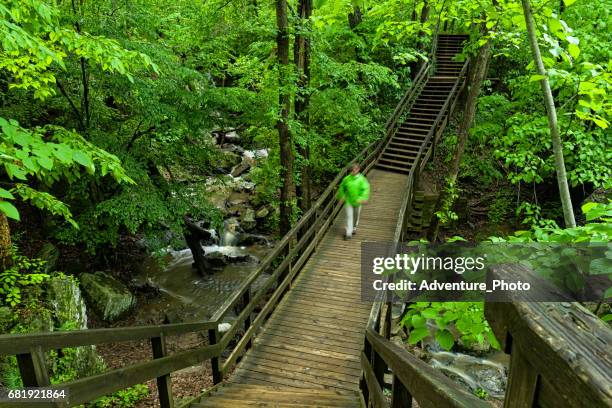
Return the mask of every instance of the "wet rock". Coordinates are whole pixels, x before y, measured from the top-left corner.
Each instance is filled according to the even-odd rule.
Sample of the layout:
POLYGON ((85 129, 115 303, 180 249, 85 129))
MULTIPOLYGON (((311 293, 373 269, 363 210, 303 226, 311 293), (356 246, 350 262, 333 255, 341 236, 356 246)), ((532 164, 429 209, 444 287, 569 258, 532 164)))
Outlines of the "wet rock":
POLYGON ((242 159, 239 154, 229 151, 223 151, 221 155, 219 155, 219 159, 216 165, 219 169, 223 171, 223 173, 227 173, 231 172, 232 168, 240 163, 242 159))
POLYGON ((135 304, 135 298, 123 283, 103 272, 96 272, 93 274, 87 273, 83 273, 80 277, 83 289, 90 303, 94 309, 102 319, 111 322, 116 320, 130 310, 135 304))
POLYGON ((233 167, 230 174, 234 177, 237 177, 248 171, 251 167, 251 163, 247 160, 243 159, 240 163, 233 167))
POLYGON ((224 136, 223 136, 225 144, 226 143, 230 143, 235 144, 240 143, 241 139, 240 135, 234 130, 232 131, 226 132, 224 136))
POLYGON ((44 261, 45 261, 45 273, 49 273, 56 270, 57 262, 59 258, 60 254, 58 249, 51 243, 46 242, 42 247, 40 251, 38 252, 37 257, 44 261))
POLYGON ((495 398, 502 398, 504 394, 507 382, 507 371, 504 365, 489 360, 460 353, 442 352, 431 353, 430 364, 434 367, 439 369, 446 375, 461 384, 471 392, 479 388, 483 389, 491 396, 495 398))
POLYGON ((224 267, 232 263, 238 263, 250 261, 253 258, 247 253, 235 253, 229 252, 225 253, 220 251, 209 251, 205 256, 206 262, 208 263, 209 267, 216 270, 220 270, 224 267))
POLYGON ((261 219, 265 218, 270 214, 270 210, 269 207, 265 206, 260 208, 259 208, 255 214, 255 218, 257 219, 261 219))
POLYGON ((255 188, 255 183, 246 180, 240 177, 238 177, 234 179, 234 187, 236 191, 247 192, 252 192, 255 188))
POLYGON ((248 246, 257 244, 260 245, 269 245, 269 239, 265 236, 257 234, 248 234, 244 233, 246 234, 241 234, 238 243, 238 245, 243 246, 248 246))
POLYGON ((249 208, 248 208, 242 216, 240 221, 242 228, 246 231, 250 231, 254 229, 257 225, 257 223, 255 217, 255 213, 253 209, 249 208))
POLYGON ((229 264, 229 260, 225 255, 220 252, 213 252, 205 255, 205 259, 207 262, 209 267, 213 269, 220 270, 225 266, 229 264))
POLYGON ((259 159, 268 157, 269 154, 268 149, 259 149, 257 150, 248 150, 244 152, 244 157, 250 159, 252 159, 256 161, 259 159))
POLYGON ((229 144, 223 144, 222 146, 222 150, 229 152, 235 153, 240 155, 244 155, 245 150, 244 148, 238 145, 227 143, 229 144))

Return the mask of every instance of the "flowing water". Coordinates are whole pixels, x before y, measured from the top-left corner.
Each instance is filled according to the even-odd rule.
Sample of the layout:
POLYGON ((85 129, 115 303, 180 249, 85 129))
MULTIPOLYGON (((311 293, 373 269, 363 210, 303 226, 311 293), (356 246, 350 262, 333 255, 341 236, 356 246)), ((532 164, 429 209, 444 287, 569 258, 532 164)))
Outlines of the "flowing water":
MULTIPOLYGON (((197 321, 209 318, 239 286, 250 273, 257 269, 260 260, 271 247, 260 245, 254 245, 250 247, 222 246, 204 246, 206 253, 218 252, 229 257, 247 258, 246 262, 230 263, 221 270, 205 276, 198 274, 192 267, 193 258, 190 250, 173 251, 168 255, 170 260, 165 268, 160 268, 153 259, 145 265, 134 281, 136 285, 142 285, 146 283, 160 290, 161 295, 149 300, 138 308, 136 315, 137 321, 142 324, 157 323, 164 318, 173 323, 187 321, 197 321)), ((267 275, 259 278, 255 283, 256 287, 264 282, 267 275)))

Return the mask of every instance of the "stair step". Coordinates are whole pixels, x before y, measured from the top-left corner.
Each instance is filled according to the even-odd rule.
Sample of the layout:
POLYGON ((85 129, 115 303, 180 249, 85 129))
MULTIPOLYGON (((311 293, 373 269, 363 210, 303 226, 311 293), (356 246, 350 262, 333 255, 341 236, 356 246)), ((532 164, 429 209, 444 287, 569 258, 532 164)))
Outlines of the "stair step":
POLYGON ((379 160, 387 163, 391 163, 395 165, 406 166, 410 166, 414 163, 411 161, 405 161, 397 160, 386 158, 383 155, 379 160))
POLYGON ((395 147, 391 144, 385 149, 385 153, 389 152, 392 153, 398 153, 398 154, 411 152, 409 153, 416 153, 420 150, 420 146, 408 145, 403 146, 399 147, 395 147))
POLYGON ((399 149, 411 148, 412 149, 420 149, 421 145, 423 144, 422 141, 405 140, 401 139, 391 139, 391 141, 388 148, 399 149))
POLYGON ((413 162, 416 157, 416 153, 412 154, 413 155, 407 154, 400 154, 388 152, 385 152, 381 157, 382 160, 398 160, 403 163, 413 162))
POLYGON ((393 172, 398 172, 403 174, 407 174, 410 172, 410 168, 399 167, 387 164, 381 163, 380 162, 376 164, 376 168, 381 168, 385 170, 389 170, 393 172))

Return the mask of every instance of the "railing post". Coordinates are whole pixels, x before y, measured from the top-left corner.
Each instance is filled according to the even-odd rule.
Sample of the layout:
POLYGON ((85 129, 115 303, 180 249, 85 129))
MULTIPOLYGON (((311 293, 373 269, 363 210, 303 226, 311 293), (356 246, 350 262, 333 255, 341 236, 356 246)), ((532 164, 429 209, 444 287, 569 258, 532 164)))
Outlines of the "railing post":
MULTIPOLYGON (((219 366, 219 356, 211 357, 211 365, 213 380, 213 384, 219 384, 222 380, 222 375, 219 366)), ((219 332, 218 331, 218 326, 212 329, 209 329, 209 345, 213 345, 217 344, 219 332)))
POLYGON ((24 387, 44 387, 50 385, 50 381, 45 362, 44 354, 41 347, 37 347, 32 349, 30 353, 26 354, 19 354, 16 356, 20 373, 24 387))
MULTIPOLYGON (((250 294, 250 287, 249 289, 248 287, 243 296, 242 303, 245 308, 249 305, 251 297, 250 294)), ((249 329, 252 323, 251 318, 251 314, 249 314, 245 319, 244 326, 245 334, 249 329)), ((252 343, 250 339, 245 346, 245 351, 251 348, 252 343)))
MULTIPOLYGON (((172 393, 171 376, 169 374, 157 377, 158 396, 161 408, 174 408, 174 403, 172 393)), ((166 347, 165 336, 162 332, 158 337, 151 338, 151 344, 154 359, 165 357, 167 354, 166 347)))
POLYGON ((385 316, 384 330, 383 334, 385 338, 389 340, 391 336, 392 311, 392 302, 390 301, 388 302, 387 303, 387 308, 385 316))
POLYGON ((392 391, 391 408, 412 408, 412 397, 408 390, 397 376, 393 375, 392 391))
POLYGON ((378 355, 377 351, 373 347, 372 352, 372 367, 377 381, 380 386, 384 389, 384 375, 386 371, 387 367, 383 359, 378 355))
POLYGON ((505 398, 505 402, 504 407, 510 408, 527 407, 531 407, 535 405, 535 397, 539 379, 538 373, 521 352, 515 341, 511 346, 511 354, 507 388, 505 398))

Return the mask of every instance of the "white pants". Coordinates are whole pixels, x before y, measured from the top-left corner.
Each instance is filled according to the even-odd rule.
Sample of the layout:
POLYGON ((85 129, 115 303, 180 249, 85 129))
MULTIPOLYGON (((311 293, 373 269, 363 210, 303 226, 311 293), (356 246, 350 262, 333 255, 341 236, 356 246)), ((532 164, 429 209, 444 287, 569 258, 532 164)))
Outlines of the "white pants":
POLYGON ((354 211, 354 207, 347 203, 345 204, 346 220, 346 236, 351 237, 353 233, 357 228, 359 221, 361 209, 361 205, 356 205, 356 211, 354 211))

